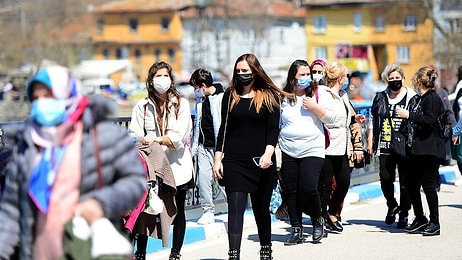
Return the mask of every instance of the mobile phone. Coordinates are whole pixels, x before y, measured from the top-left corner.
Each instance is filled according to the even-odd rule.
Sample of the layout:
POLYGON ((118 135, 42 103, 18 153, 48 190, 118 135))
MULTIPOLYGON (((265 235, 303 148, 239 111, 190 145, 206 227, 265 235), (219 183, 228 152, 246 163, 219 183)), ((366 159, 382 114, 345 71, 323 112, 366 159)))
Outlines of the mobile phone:
MULTIPOLYGON (((260 162, 261 157, 253 157, 252 159, 255 165, 259 167, 260 165, 259 160, 260 162)), ((271 165, 274 163, 272 162, 269 164, 271 165)))

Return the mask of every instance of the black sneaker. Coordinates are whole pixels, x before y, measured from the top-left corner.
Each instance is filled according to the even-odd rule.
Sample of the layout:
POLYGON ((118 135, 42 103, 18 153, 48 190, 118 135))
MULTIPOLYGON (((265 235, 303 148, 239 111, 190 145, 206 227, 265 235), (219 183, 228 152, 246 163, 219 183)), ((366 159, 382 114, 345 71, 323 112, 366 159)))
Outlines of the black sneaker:
POLYGON ((405 228, 405 230, 407 233, 414 234, 419 233, 425 229, 428 223, 427 217, 423 216, 419 218, 415 218, 411 224, 405 228))
POLYGON ((397 216, 395 215, 399 213, 399 209, 397 205, 396 207, 392 208, 389 208, 385 219, 385 223, 388 225, 392 225, 395 221, 396 217, 397 216))
POLYGON ((423 231, 422 234, 424 236, 431 236, 440 235, 440 226, 439 224, 429 223, 423 231))
POLYGON ((397 229, 405 229, 407 227, 408 223, 408 217, 399 217, 399 219, 397 223, 397 229))

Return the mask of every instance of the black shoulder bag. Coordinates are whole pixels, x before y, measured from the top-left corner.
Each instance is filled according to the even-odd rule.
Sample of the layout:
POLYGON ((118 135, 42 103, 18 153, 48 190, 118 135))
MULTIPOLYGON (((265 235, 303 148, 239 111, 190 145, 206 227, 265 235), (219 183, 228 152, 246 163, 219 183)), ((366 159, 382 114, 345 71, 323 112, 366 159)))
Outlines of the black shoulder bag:
POLYGON ((388 98, 386 96, 385 98, 386 108, 387 118, 388 118, 391 131, 391 135, 390 146, 391 152, 401 158, 405 158, 406 156, 406 140, 403 134, 398 131, 395 130, 393 126, 392 121, 390 114, 388 98))

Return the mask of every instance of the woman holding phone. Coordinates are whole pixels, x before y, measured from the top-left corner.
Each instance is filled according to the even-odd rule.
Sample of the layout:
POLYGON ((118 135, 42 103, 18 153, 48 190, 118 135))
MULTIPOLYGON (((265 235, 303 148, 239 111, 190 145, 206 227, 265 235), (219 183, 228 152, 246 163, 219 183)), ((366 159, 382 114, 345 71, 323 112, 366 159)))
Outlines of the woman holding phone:
POLYGON ((274 152, 279 133, 280 108, 278 95, 285 94, 273 82, 263 69, 256 57, 252 54, 244 54, 237 59, 234 68, 232 80, 228 89, 223 96, 222 107, 222 119, 216 145, 216 151, 214 159, 213 176, 224 183, 228 201, 228 219, 229 259, 239 259, 242 236, 244 213, 247 203, 248 193, 250 196, 253 210, 258 230, 261 248, 260 253, 260 259, 272 259, 271 238, 271 218, 269 210, 270 199, 275 181, 275 157, 274 152))

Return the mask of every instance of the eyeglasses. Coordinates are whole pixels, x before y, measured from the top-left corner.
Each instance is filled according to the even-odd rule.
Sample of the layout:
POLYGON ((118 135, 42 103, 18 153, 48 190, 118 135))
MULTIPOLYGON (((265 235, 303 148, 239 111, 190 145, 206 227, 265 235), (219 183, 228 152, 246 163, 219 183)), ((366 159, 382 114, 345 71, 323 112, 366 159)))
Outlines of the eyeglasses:
POLYGON ((312 74, 322 74, 323 72, 319 70, 312 70, 312 74))

